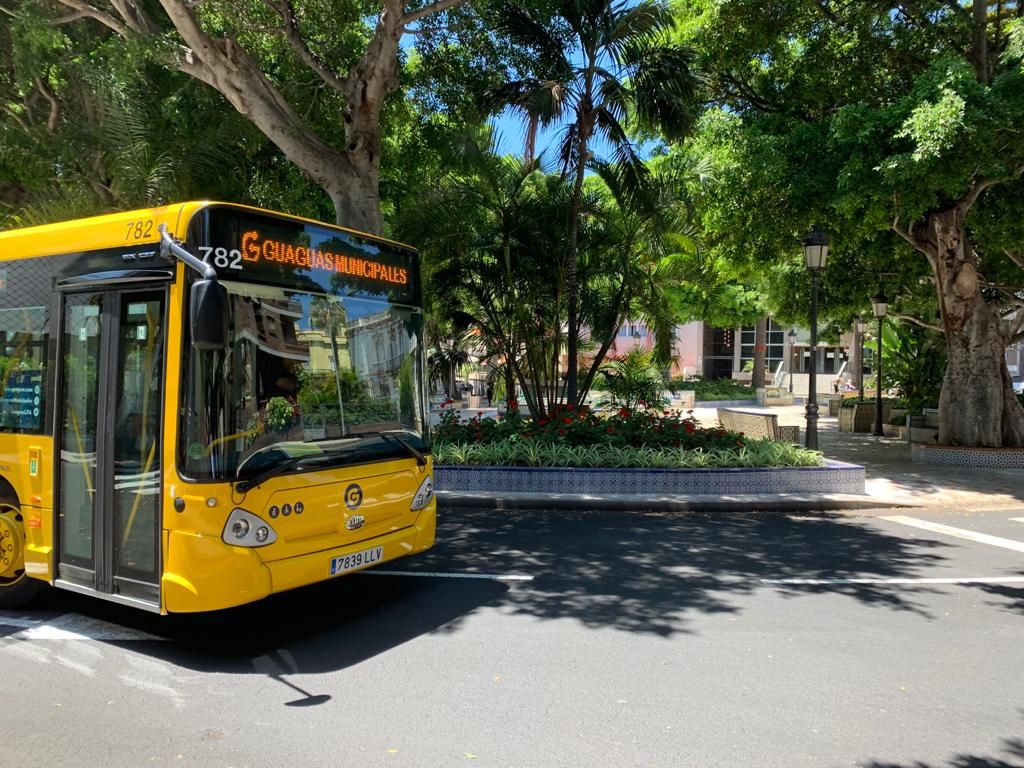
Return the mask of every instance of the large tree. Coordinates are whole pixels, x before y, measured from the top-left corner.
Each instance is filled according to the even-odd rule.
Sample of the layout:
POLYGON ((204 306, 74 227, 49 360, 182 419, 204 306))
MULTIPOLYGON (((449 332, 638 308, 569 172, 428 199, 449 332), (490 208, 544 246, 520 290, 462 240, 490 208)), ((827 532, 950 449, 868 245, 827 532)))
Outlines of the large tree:
MULTIPOLYGON (((429 38, 433 44, 425 54, 466 75, 470 55, 459 55, 451 31, 434 29, 430 23, 440 14, 458 13, 463 0, 383 0, 370 4, 341 0, 322 3, 305 0, 208 0, 200 4, 186 0, 160 0, 159 4, 117 0, 54 0, 41 6, 30 0, 10 0, 1 10, 13 19, 45 16, 51 26, 88 25, 93 36, 112 36, 154 60, 210 86, 280 149, 284 156, 329 196, 338 222, 377 233, 383 228, 379 192, 382 146, 382 125, 389 98, 401 85, 404 36, 429 38)), ((36 72, 40 85, 35 99, 59 104, 61 82, 48 82, 44 72, 36 72)), ((488 34, 472 35, 484 26, 479 16, 466 11, 460 19, 463 38, 489 40, 488 34)), ((22 108, 15 103, 12 110, 20 117, 22 108)))
MULTIPOLYGON (((399 234, 422 245, 433 315, 450 320, 452 328, 472 330, 479 345, 501 362, 511 391, 513 381, 518 382, 531 412, 540 418, 573 403, 561 374, 567 314, 564 243, 573 193, 567 179, 515 158, 499 156, 475 141, 467 141, 452 163, 453 167, 418 204, 405 209, 399 220, 399 234)), ((599 163, 585 185, 579 209, 580 319, 588 331, 579 399, 583 399, 625 319, 643 317, 656 332, 661 354, 667 357, 675 326, 675 304, 668 288, 681 282, 689 265, 683 254, 689 244, 684 206, 680 204, 681 181, 667 164, 652 172, 642 200, 626 193, 619 168, 599 163)))
POLYGON ((776 282, 791 291, 807 283, 797 264, 799 236, 817 222, 833 232, 835 259, 827 271, 823 300, 827 309, 841 305, 847 321, 879 286, 900 292, 894 303, 919 324, 941 328, 949 355, 942 388, 940 441, 951 445, 1024 446, 1024 412, 1014 396, 1003 356, 1007 344, 1021 337, 1024 278, 1024 227, 1016 210, 1024 194, 1024 145, 1019 132, 1024 119, 1024 74, 1008 33, 1023 11, 1019 2, 994 2, 836 3, 813 0, 778 0, 768 9, 752 0, 694 1, 679 4, 691 23, 686 27, 711 77, 710 98, 721 106, 701 122, 709 145, 729 156, 731 189, 722 189, 714 226, 737 260, 789 261, 776 282), (921 276, 932 285, 932 301, 925 307, 919 294, 921 276))
MULTIPOLYGON (((686 134, 691 122, 697 82, 689 48, 672 41, 667 34, 675 26, 672 15, 660 0, 642 0, 636 4, 615 0, 561 0, 555 4, 554 25, 539 19, 534 9, 518 2, 507 4, 501 18, 501 29, 520 45, 536 54, 536 66, 531 76, 511 82, 495 93, 496 97, 526 114, 532 134, 537 124, 552 124, 568 118, 560 153, 563 166, 572 183, 566 250, 566 287, 568 306, 568 399, 575 404, 582 394, 578 384, 578 353, 580 330, 578 255, 580 212, 585 177, 597 143, 608 145, 616 168, 631 191, 640 188, 647 170, 629 134, 627 117, 640 127, 678 137, 686 134)), ((528 154, 533 142, 528 137, 528 154)))

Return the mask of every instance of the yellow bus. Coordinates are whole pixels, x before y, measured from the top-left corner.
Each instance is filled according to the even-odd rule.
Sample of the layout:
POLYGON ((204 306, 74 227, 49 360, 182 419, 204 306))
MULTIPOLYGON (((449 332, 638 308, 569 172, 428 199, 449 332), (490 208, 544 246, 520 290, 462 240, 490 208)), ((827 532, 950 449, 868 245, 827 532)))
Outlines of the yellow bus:
POLYGON ((22 606, 45 584, 161 613, 223 609, 425 550, 434 543, 436 510, 426 414, 421 285, 417 253, 407 246, 327 224, 232 204, 191 202, 0 233, 0 609, 22 606))

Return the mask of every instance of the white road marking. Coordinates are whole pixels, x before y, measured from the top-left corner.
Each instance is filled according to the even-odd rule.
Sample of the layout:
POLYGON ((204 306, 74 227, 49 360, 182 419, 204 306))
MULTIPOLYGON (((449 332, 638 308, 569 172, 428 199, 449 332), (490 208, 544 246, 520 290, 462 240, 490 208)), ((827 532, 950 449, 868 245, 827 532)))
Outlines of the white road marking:
POLYGON ((167 664, 151 659, 136 658, 129 654, 125 657, 131 669, 117 676, 125 685, 147 693, 170 699, 177 708, 185 707, 184 695, 171 684, 176 682, 174 669, 167 664))
POLYGON ((531 581, 535 578, 529 575, 509 574, 494 574, 459 572, 436 572, 414 571, 390 571, 373 569, 358 572, 364 575, 393 576, 405 576, 435 578, 470 579, 478 579, 504 581, 531 581))
POLYGON ((761 584, 780 585, 916 585, 943 584, 960 585, 983 584, 1024 584, 1024 576, 1007 576, 1000 577, 931 578, 835 578, 815 579, 803 578, 781 579, 760 579, 761 584))
POLYGON ((8 635, 7 640, 85 640, 111 642, 147 640, 152 641, 162 641, 166 639, 139 630, 72 613, 61 615, 48 620, 35 620, 0 612, 0 626, 19 627, 21 631, 8 635))
POLYGON ((1019 522, 1024 523, 1024 517, 1021 517, 1017 518, 1010 518, 1011 521, 1019 522))
POLYGON ((907 516, 898 515, 881 517, 881 519, 949 536, 972 541, 1024 553, 1024 542, 990 535, 966 529, 951 526, 907 516))

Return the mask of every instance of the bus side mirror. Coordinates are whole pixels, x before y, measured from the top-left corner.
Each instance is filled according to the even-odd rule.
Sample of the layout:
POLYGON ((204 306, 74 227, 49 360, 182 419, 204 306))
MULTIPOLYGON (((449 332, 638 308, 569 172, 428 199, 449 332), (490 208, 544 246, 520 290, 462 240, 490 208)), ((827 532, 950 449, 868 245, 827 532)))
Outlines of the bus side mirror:
POLYGON ((191 339, 193 347, 198 350, 206 351, 223 350, 228 346, 228 291, 218 280, 203 278, 192 283, 190 294, 191 339))

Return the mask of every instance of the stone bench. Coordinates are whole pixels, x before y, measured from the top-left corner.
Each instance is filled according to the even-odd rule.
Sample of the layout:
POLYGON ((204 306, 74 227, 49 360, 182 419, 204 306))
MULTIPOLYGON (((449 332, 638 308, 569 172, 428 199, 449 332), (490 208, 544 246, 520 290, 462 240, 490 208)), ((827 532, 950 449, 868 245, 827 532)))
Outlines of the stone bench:
POLYGON ((744 433, 744 436, 754 439, 763 439, 800 444, 800 430, 798 426, 779 426, 778 417, 775 413, 752 410, 743 410, 727 408, 718 408, 717 412, 719 421, 726 430, 744 433))
POLYGON ((764 406, 779 405, 791 405, 795 402, 793 395, 787 388, 774 386, 769 386, 756 389, 757 403, 764 406))
POLYGON ((684 411, 693 409, 695 406, 695 390, 680 390, 674 393, 668 393, 668 399, 669 407, 675 410, 680 410, 684 411))

